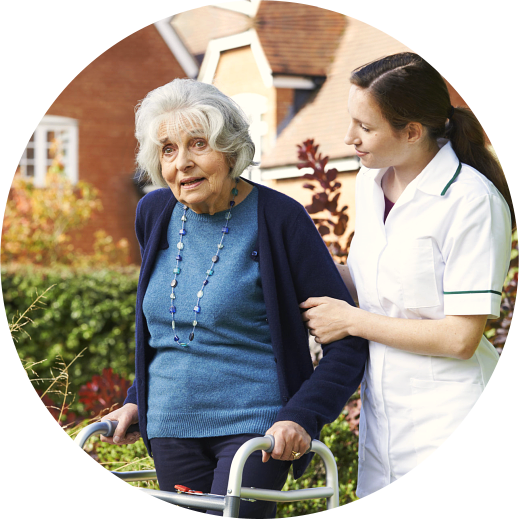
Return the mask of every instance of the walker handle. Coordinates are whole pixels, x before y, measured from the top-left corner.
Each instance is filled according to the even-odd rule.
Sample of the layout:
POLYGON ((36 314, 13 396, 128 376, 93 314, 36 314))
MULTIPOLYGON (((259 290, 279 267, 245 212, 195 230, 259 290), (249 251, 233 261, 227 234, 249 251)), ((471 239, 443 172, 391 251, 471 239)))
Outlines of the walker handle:
MULTIPOLYGON (((264 436, 264 438, 268 438, 271 442, 271 446, 267 449, 263 449, 265 452, 270 453, 272 452, 275 446, 275 439, 273 435, 269 434, 264 436)), ((303 454, 307 454, 311 452, 312 446, 311 444, 310 446, 306 452, 303 454)))
MULTIPOLYGON (((118 425, 118 421, 114 420, 109 421, 107 420, 103 420, 101 421, 108 422, 111 426, 107 432, 108 433, 103 433, 103 436, 108 437, 112 437, 118 425)), ((137 424, 131 424, 126 431, 126 434, 136 432, 140 432, 139 426, 138 422, 137 424)))
POLYGON ((264 436, 270 440, 271 444, 269 448, 268 449, 264 449, 265 452, 270 453, 273 451, 275 444, 275 439, 273 435, 269 434, 264 436))

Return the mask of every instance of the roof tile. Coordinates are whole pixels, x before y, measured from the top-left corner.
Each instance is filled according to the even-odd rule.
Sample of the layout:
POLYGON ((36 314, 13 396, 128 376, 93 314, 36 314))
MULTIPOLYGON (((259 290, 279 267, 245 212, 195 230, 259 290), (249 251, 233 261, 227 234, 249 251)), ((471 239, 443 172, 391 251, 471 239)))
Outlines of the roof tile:
POLYGON ((354 156, 354 146, 346 146, 343 142, 350 120, 347 110, 350 72, 359 66, 386 55, 411 50, 406 46, 382 32, 353 18, 347 17, 345 32, 340 42, 327 79, 315 99, 301 110, 279 136, 271 153, 262 159, 261 168, 269 168, 297 164, 297 152, 296 145, 313 138, 323 153, 332 159, 354 156))

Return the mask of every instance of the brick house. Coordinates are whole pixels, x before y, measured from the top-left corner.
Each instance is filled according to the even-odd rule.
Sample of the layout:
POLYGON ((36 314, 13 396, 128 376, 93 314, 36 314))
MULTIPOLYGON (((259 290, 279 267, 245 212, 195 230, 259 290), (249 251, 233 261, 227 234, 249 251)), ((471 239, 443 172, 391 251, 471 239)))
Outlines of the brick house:
MULTIPOLYGON (((253 169, 251 177, 291 196, 306 205, 311 202, 311 192, 303 187, 301 176, 308 171, 297 169, 297 145, 310 138, 320 145, 320 152, 330 157, 329 168, 337 168, 342 186, 339 205, 348 205, 350 220, 347 235, 354 229, 354 185, 359 163, 352 146, 346 146, 343 141, 349 122, 347 103, 349 91, 349 74, 354 68, 385 55, 412 50, 386 34, 357 20, 335 12, 307 5, 279 1, 254 0, 238 14, 211 5, 176 15, 171 22, 179 35, 201 64, 198 80, 215 84, 244 108, 251 120, 251 132, 257 148, 256 160, 261 162, 259 168, 253 169), (206 26, 209 19, 216 23, 206 26)), ((449 86, 454 105, 465 104, 456 92, 449 86)))
POLYGON ((51 139, 59 138, 65 153, 65 171, 73 182, 81 179, 94 185, 99 191, 104 210, 94 216, 82 232, 78 247, 87 250, 92 246, 94 231, 103 229, 116 240, 125 238, 129 239, 131 262, 139 263, 140 255, 134 235, 134 222, 136 205, 140 196, 134 181, 134 158, 136 143, 134 136, 134 107, 149 91, 177 77, 197 77, 198 63, 184 47, 168 20, 162 20, 132 34, 106 51, 83 70, 63 91, 52 104, 31 138, 20 163, 21 175, 32 178, 37 186, 43 186, 46 170, 52 159, 49 149, 51 139))
MULTIPOLYGON (((297 169, 296 145, 311 137, 330 158, 329 167, 337 167, 342 187, 340 205, 348 204, 350 220, 347 235, 354 227, 354 185, 359 163, 352 147, 342 143, 348 124, 347 104, 350 70, 384 55, 409 50, 404 45, 378 30, 357 20, 332 11, 304 4, 264 0, 242 0, 219 5, 210 5, 178 14, 137 31, 106 51, 81 72, 55 100, 33 136, 20 163, 22 174, 33 177, 36 184, 42 184, 48 162, 49 139, 59 135, 66 148, 66 171, 72 180, 86 180, 99 189, 104 211, 93 218, 82 234, 82 246, 87 249, 91 247, 95 230, 102 228, 115 239, 128 238, 131 245, 131 261, 138 264, 140 257, 133 228, 136 203, 146 189, 137 189, 134 180, 134 105, 151 90, 177 77, 191 77, 215 85, 238 102, 249 116, 259 167, 254 167, 248 176, 253 180, 264 183, 306 204, 311 201, 311 192, 303 187, 301 176, 306 172, 297 169)), ((465 104, 453 90, 453 104, 465 104)))

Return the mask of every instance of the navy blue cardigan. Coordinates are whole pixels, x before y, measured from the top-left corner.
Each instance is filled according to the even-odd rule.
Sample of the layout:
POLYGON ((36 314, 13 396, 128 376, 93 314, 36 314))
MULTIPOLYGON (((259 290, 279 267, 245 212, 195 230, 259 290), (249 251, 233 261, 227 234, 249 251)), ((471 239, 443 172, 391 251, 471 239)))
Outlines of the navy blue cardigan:
MULTIPOLYGON (((261 185, 254 184, 258 190, 258 239, 255 251, 251 251, 251 261, 259 261, 264 297, 276 363, 280 394, 284 404, 275 421, 288 420, 300 424, 312 438, 317 439, 323 426, 334 421, 349 398, 357 389, 362 377, 368 352, 367 340, 356 337, 349 337, 323 346, 323 356, 314 372, 308 345, 308 333, 301 319, 301 312, 298 305, 309 297, 328 296, 354 304, 323 241, 303 206, 285 195, 261 185)), ((136 314, 136 376, 124 403, 137 403, 141 436, 151 456, 151 448, 146 434, 147 414, 147 370, 154 351, 148 344, 150 336, 142 308, 143 301, 158 251, 168 248, 167 229, 176 200, 169 188, 149 192, 137 206, 136 233, 141 248, 142 262, 137 293, 136 314)), ((293 471, 296 478, 302 475, 312 457, 308 455, 294 462, 293 471)), ((236 370, 241 369, 237 361, 236 370)))

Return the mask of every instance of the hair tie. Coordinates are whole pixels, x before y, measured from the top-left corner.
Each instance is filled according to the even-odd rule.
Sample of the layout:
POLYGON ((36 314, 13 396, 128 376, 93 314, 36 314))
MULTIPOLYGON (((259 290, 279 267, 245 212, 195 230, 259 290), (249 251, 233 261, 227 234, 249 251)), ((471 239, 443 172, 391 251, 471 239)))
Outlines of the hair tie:
POLYGON ((455 109, 454 106, 451 105, 449 110, 448 119, 452 119, 454 112, 455 109))

